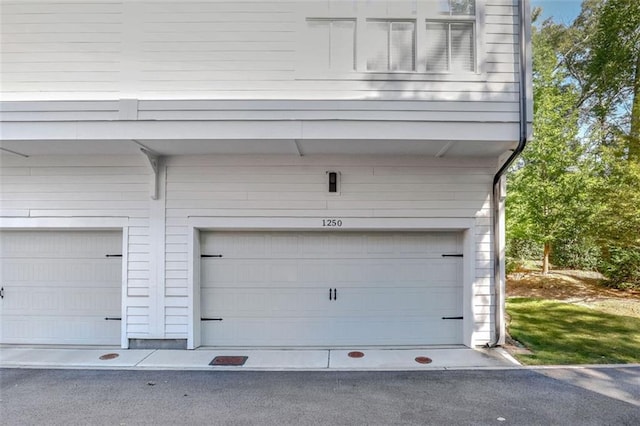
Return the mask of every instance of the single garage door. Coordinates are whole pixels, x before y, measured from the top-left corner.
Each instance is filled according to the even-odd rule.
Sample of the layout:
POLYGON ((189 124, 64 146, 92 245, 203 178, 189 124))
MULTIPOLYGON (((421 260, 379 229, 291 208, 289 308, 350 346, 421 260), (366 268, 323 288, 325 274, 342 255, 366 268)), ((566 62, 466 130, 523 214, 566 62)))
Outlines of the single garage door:
POLYGON ((102 231, 5 231, 0 234, 0 248, 3 297, 0 301, 1 334, 0 342, 12 344, 70 344, 93 345, 119 345, 121 321, 105 320, 105 318, 119 318, 121 314, 121 294, 122 278, 121 257, 106 255, 122 255, 122 237, 120 232, 102 231))
POLYGON ((209 346, 274 346, 283 347, 306 346, 409 345, 462 344, 462 259, 453 255, 461 253, 461 234, 450 232, 408 233, 375 232, 361 233, 332 232, 213 232, 201 234, 201 290, 202 344, 209 346))

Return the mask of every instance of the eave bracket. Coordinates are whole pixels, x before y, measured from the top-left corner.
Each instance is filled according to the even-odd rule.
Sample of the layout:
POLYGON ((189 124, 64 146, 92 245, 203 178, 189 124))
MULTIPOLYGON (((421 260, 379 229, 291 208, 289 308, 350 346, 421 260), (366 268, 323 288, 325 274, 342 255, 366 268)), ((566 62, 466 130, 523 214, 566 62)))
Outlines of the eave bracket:
POLYGON ((159 177, 161 157, 156 154, 145 148, 140 148, 141 152, 147 157, 148 161, 153 172, 153 180, 151 186, 150 196, 152 200, 157 200, 159 193, 159 177))

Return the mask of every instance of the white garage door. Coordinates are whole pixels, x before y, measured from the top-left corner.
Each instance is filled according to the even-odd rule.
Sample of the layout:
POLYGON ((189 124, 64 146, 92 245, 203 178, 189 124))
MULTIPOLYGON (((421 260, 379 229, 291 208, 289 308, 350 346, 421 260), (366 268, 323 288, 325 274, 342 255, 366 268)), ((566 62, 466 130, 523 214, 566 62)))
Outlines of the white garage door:
POLYGON ((457 233, 397 233, 385 232, 369 233, 214 232, 202 234, 201 292, 202 344, 212 346, 332 346, 462 344, 462 258, 441 255, 461 253, 461 235, 457 233))
POLYGON ((122 270, 120 257, 107 257, 107 255, 122 255, 122 238, 120 232, 102 231, 9 231, 0 233, 0 255, 3 297, 0 301, 0 317, 2 321, 0 342, 22 344, 58 344, 119 345, 121 321, 104 319, 121 317, 121 296, 122 270))

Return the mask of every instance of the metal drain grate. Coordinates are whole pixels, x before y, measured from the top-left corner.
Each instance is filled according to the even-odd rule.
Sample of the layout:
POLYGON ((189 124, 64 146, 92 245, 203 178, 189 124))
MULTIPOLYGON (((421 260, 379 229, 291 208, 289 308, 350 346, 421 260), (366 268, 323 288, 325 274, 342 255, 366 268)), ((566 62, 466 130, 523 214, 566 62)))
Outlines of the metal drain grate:
POLYGON ((215 366, 243 366, 247 360, 249 356, 216 356, 208 365, 215 366))

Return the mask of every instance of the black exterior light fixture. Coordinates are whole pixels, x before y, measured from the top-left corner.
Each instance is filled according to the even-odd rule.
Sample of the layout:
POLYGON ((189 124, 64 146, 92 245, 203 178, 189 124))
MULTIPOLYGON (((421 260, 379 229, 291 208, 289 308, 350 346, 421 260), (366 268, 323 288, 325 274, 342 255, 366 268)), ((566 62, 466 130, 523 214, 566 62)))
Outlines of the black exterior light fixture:
POLYGON ((335 171, 328 171, 326 172, 328 179, 328 192, 331 193, 340 193, 339 189, 340 173, 335 171))

